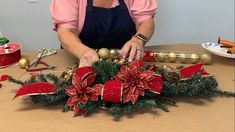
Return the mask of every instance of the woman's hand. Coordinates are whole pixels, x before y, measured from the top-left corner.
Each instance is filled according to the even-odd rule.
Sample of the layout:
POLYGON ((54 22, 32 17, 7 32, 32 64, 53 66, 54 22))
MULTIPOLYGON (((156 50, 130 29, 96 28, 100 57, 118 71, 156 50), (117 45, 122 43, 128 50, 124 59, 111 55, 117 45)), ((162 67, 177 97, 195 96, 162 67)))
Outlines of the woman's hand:
POLYGON ((90 49, 86 52, 85 53, 80 59, 79 66, 79 67, 90 66, 92 66, 93 63, 99 60, 99 59, 98 55, 96 51, 92 49, 90 49))
POLYGON ((121 50, 121 55, 122 53, 123 58, 128 58, 128 61, 131 62, 134 60, 141 60, 143 58, 144 50, 144 43, 140 40, 134 37, 135 38, 133 38, 126 43, 121 50))

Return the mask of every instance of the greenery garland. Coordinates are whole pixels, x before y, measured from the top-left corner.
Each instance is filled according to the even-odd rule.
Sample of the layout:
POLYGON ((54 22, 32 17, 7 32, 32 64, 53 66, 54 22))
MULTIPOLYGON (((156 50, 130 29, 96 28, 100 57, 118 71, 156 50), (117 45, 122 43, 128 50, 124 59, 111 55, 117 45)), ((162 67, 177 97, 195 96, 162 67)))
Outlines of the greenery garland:
MULTIPOLYGON (((172 97, 196 97, 205 98, 218 96, 227 97, 235 97, 235 92, 229 92, 218 89, 218 84, 214 76, 207 76, 203 77, 200 73, 186 80, 182 80, 179 74, 178 69, 174 69, 170 67, 164 67, 158 66, 154 71, 162 75, 164 80, 163 87, 164 88, 161 94, 155 94, 149 91, 145 91, 145 96, 140 96, 135 104, 130 103, 132 102, 122 103, 111 103, 102 101, 100 96, 98 101, 89 101, 85 104, 80 104, 79 107, 81 109, 85 109, 88 114, 90 114, 101 108, 108 108, 109 112, 116 118, 114 119, 119 119, 121 113, 131 114, 136 111, 141 110, 148 110, 154 108, 159 108, 167 112, 168 112, 168 105, 176 105, 176 100, 172 99, 172 97)), ((55 84, 57 87, 55 94, 41 95, 34 95, 30 97, 34 103, 42 103, 46 106, 53 105, 64 104, 63 111, 67 111, 72 110, 65 105, 69 97, 66 93, 65 89, 72 85, 72 76, 66 81, 62 81, 60 77, 52 74, 41 74, 38 76, 33 76, 25 81, 18 80, 11 77, 8 81, 19 84, 23 86, 29 84, 37 82, 49 82, 55 84)), ((103 84, 109 80, 111 80, 116 75, 120 68, 120 64, 114 64, 108 61, 101 61, 93 64, 93 68, 96 72, 96 78, 95 83, 101 83, 103 84)), ((149 67, 147 65, 145 68, 149 67)))

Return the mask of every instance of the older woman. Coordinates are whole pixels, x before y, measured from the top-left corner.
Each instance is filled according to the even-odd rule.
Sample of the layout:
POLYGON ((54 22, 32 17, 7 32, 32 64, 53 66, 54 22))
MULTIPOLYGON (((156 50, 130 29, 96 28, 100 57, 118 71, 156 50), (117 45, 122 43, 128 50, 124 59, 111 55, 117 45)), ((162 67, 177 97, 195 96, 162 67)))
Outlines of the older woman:
POLYGON ((153 19, 157 5, 156 0, 52 0, 51 8, 51 12, 56 31, 61 42, 63 47, 64 48, 76 56, 80 61, 80 66, 90 66, 94 62, 98 60, 98 55, 94 49, 103 48, 101 47, 112 48, 117 48, 121 49, 121 54, 130 61, 142 59, 143 55, 143 48, 146 43, 151 37, 154 31, 154 21, 153 19))

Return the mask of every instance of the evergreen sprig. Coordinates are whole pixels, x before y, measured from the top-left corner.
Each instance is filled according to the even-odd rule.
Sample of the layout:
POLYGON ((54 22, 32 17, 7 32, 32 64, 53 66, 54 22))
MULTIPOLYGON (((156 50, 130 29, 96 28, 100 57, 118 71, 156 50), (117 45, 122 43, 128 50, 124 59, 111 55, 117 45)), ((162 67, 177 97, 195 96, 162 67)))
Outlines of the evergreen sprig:
POLYGON ((93 64, 93 68, 95 69, 96 73, 97 73, 95 83, 94 81, 95 85, 97 83, 101 83, 103 84, 109 80, 113 79, 113 78, 117 73, 119 71, 120 65, 116 64, 111 63, 113 62, 107 61, 99 61, 101 62, 97 62, 93 64))

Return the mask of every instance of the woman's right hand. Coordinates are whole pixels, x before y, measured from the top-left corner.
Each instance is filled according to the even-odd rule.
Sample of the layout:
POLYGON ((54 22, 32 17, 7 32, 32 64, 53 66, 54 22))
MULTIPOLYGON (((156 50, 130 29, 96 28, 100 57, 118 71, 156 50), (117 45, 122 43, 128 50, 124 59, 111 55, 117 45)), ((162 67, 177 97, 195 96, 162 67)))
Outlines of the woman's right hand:
POLYGON ((99 59, 98 55, 96 51, 92 49, 90 49, 86 52, 85 53, 80 59, 79 66, 79 67, 90 66, 92 66, 93 63, 99 60, 99 59))

